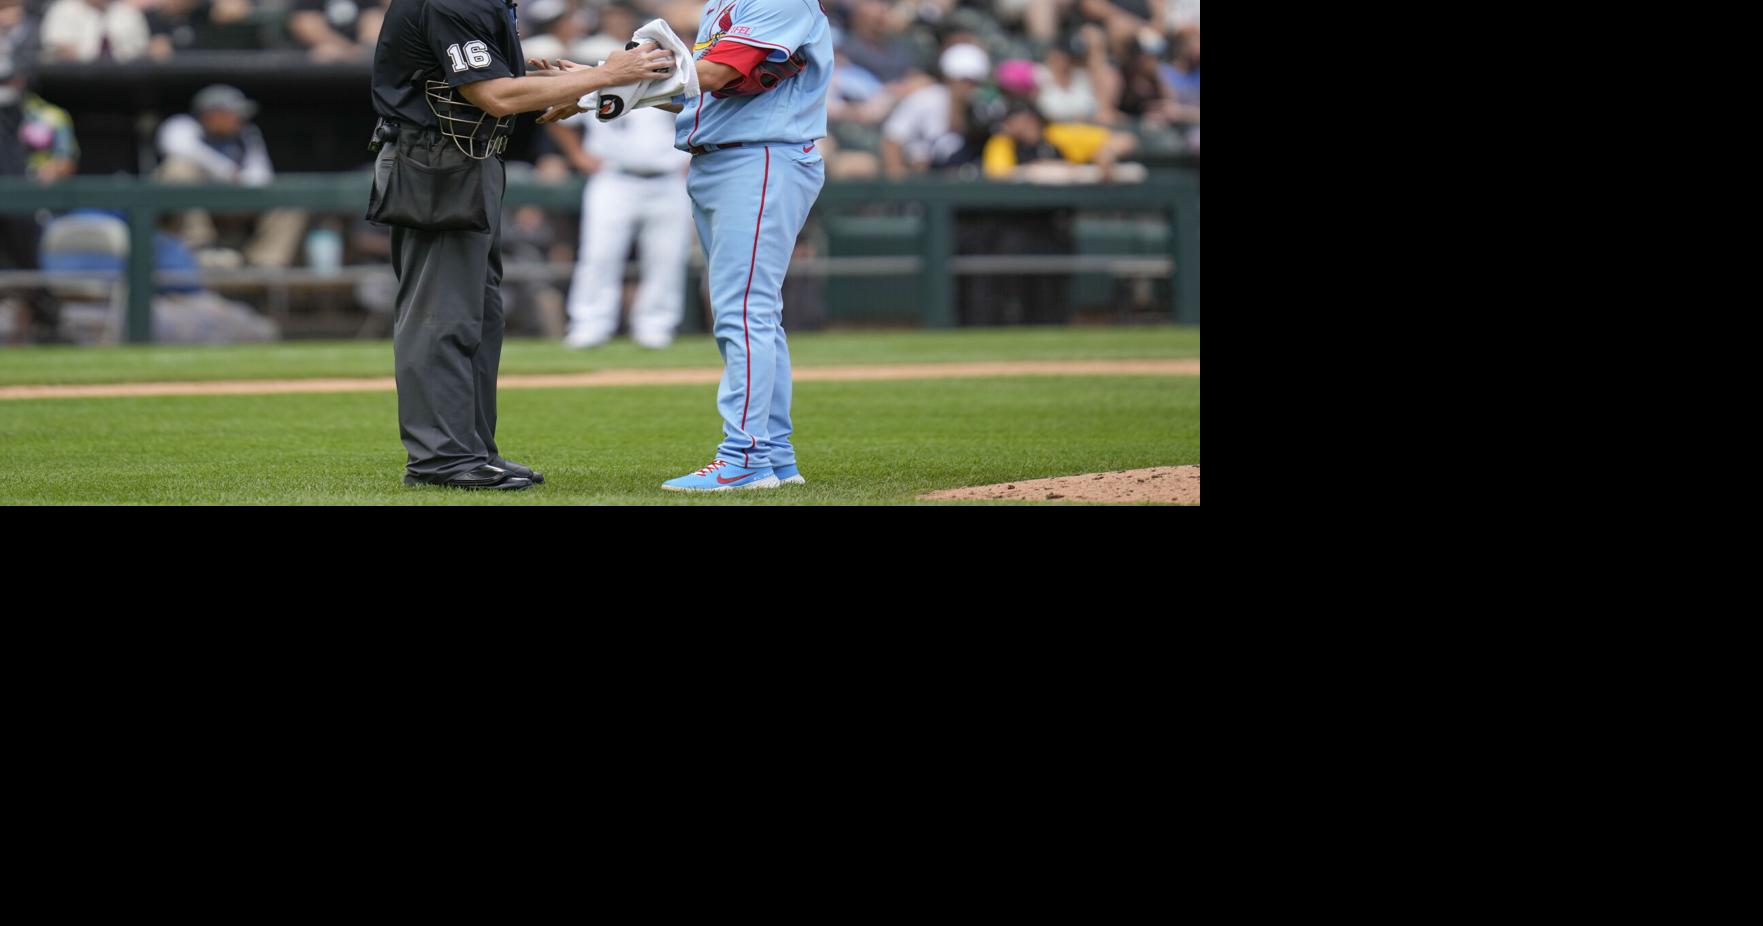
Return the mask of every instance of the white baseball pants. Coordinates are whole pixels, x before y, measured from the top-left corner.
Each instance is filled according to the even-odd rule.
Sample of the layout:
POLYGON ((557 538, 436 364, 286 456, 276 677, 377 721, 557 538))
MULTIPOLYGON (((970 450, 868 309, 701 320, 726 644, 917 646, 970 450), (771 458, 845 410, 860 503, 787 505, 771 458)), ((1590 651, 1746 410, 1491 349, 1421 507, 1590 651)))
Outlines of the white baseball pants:
POLYGON ((670 174, 652 178, 636 177, 607 167, 590 178, 584 193, 580 251, 568 298, 569 341, 579 347, 608 341, 617 329, 622 298, 625 263, 633 236, 637 241, 642 275, 631 311, 632 340, 645 347, 660 348, 670 344, 683 316, 686 263, 694 236, 692 209, 684 175, 670 174))

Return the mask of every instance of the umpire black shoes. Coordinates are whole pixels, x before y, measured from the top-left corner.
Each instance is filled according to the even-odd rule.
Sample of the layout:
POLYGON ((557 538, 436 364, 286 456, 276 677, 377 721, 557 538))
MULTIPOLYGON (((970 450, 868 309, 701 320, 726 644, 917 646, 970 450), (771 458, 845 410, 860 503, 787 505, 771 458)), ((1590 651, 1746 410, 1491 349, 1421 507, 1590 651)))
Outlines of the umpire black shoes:
POLYGON ((493 459, 491 465, 508 470, 516 476, 530 480, 535 485, 544 483, 545 480, 543 474, 521 464, 499 459, 493 459))
POLYGON ((532 480, 516 475, 510 470, 495 466, 485 465, 447 477, 421 477, 407 473, 404 478, 405 485, 435 485, 466 489, 518 490, 528 488, 534 484, 532 480))

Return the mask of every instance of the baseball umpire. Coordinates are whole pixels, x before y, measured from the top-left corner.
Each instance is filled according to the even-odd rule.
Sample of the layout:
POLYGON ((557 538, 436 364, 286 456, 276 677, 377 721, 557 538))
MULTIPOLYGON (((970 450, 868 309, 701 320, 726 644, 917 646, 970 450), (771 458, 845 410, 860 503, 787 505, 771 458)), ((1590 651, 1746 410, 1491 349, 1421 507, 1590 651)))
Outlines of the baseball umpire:
POLYGON ((372 98, 379 120, 371 148, 378 153, 369 219, 393 227, 393 268, 398 280, 394 336, 394 353, 401 436, 408 454, 405 483, 488 489, 525 489, 544 477, 500 456, 495 440, 497 376, 504 330, 499 231, 506 177, 502 156, 517 114, 557 108, 560 112, 599 88, 665 76, 673 56, 650 45, 613 53, 601 67, 549 66, 528 77, 521 53, 514 0, 390 0, 375 51, 372 98))

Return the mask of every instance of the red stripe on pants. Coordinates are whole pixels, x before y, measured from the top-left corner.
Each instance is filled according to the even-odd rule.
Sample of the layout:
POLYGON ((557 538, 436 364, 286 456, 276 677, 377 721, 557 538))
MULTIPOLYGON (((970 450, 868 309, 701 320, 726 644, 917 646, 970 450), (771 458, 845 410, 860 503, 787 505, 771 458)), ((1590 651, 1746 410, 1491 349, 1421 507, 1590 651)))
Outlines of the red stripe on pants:
MULTIPOLYGON (((754 271, 756 267, 756 255, 763 215, 765 198, 768 187, 769 173, 769 147, 765 150, 765 165, 762 183, 761 200, 755 227, 755 233, 750 261, 749 276, 743 298, 743 328, 746 362, 746 385, 743 408, 742 431, 747 433, 747 420, 751 394, 751 365, 750 334, 748 330, 748 303, 754 271)), ((748 456, 744 453, 743 466, 748 463, 748 456)), ((750 437, 756 447, 756 438, 750 437)))

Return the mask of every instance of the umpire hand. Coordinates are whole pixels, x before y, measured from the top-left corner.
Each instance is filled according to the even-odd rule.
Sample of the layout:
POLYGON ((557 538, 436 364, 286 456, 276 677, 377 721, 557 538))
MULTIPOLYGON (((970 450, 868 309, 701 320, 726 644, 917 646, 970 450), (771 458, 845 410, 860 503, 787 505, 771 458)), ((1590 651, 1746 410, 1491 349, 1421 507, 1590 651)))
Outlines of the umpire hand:
MULTIPOLYGON (((529 60, 529 76, 559 76, 593 69, 608 79, 606 86, 615 86, 647 80, 664 78, 672 66, 673 54, 651 42, 647 42, 633 49, 615 51, 597 70, 571 61, 559 59, 554 69, 547 61, 529 60)), ((542 125, 569 119, 583 111, 575 102, 549 107, 535 122, 542 125)))
POLYGON ((666 77, 673 64, 672 51, 661 49, 653 42, 647 42, 634 49, 614 51, 601 67, 612 80, 613 86, 666 77))

